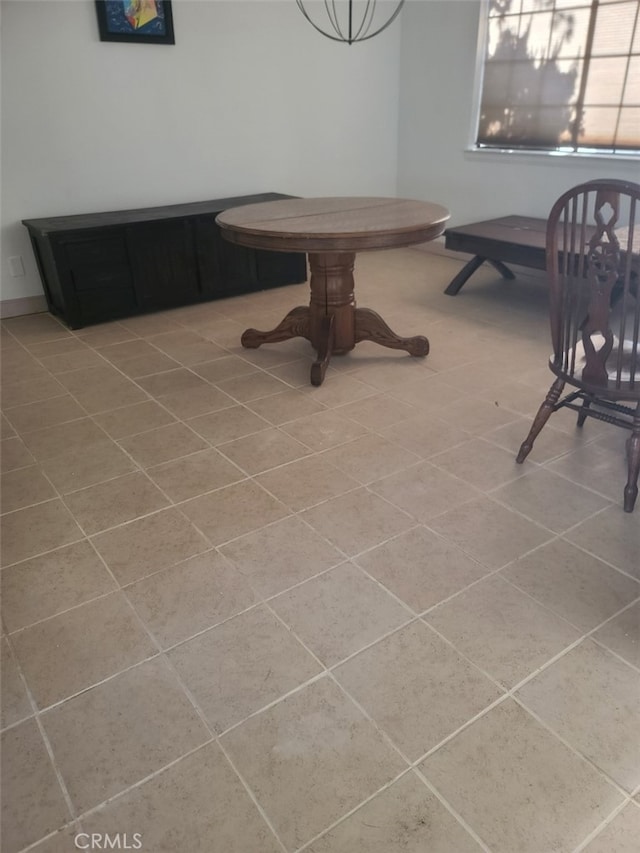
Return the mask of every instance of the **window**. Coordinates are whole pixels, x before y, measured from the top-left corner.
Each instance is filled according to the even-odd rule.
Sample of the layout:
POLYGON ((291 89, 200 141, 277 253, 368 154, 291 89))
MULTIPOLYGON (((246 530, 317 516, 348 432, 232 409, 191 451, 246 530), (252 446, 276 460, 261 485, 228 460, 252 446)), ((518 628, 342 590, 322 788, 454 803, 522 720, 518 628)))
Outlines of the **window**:
POLYGON ((486 43, 484 54, 480 110, 476 143, 478 147, 577 152, 640 153, 640 0, 489 0, 486 43))

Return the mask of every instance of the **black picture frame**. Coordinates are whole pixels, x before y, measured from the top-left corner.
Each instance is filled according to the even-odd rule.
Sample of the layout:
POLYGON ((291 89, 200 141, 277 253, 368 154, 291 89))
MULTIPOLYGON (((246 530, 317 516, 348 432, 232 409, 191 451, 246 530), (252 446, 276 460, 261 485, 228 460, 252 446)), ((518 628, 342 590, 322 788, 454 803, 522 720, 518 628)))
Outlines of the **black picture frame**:
POLYGON ((100 41, 157 44, 175 44, 171 0, 95 0, 97 15, 100 41))

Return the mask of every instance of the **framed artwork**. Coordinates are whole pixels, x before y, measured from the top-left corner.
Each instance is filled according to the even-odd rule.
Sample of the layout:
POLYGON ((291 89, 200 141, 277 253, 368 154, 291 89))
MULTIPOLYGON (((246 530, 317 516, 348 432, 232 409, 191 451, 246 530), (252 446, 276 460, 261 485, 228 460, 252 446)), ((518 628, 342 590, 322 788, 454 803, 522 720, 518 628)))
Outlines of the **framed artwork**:
POLYGON ((158 44, 175 44, 171 4, 170 0, 96 0, 96 4, 100 41, 107 41, 158 44))

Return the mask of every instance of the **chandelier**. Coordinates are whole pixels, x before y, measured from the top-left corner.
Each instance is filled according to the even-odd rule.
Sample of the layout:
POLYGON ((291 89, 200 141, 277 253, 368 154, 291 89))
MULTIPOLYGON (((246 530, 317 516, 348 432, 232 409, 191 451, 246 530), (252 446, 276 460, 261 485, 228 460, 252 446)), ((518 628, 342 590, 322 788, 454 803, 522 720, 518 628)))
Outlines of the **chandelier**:
POLYGON ((325 0, 321 2, 313 0, 296 0, 298 7, 309 23, 319 32, 330 39, 350 44, 369 39, 382 32, 395 20, 406 0, 395 0, 396 4, 394 11, 385 19, 378 11, 377 0, 325 0), (308 7, 315 7, 313 14, 305 6, 305 1, 308 7))

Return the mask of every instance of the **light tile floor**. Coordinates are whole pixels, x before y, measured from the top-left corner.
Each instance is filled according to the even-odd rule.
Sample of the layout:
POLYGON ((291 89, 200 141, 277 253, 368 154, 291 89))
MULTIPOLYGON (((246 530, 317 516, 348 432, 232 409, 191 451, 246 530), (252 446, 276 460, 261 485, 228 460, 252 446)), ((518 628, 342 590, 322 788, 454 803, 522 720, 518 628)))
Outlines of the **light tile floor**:
POLYGON ((45 313, 3 321, 2 516, 3 851, 71 853, 76 832, 119 834, 148 853, 466 853, 637 852, 640 827, 640 509, 628 516, 621 508, 625 472, 622 431, 589 421, 581 431, 563 412, 552 419, 522 468, 513 457, 552 378, 545 365, 549 348, 544 280, 525 274, 510 284, 481 269, 456 299, 441 293, 461 262, 416 249, 360 255, 356 269, 358 300, 380 311, 400 334, 427 333, 433 350, 424 361, 367 343, 333 361, 321 389, 308 385, 311 348, 301 339, 250 351, 238 346, 244 326, 271 328, 290 307, 307 301, 305 284, 70 332, 45 313))

